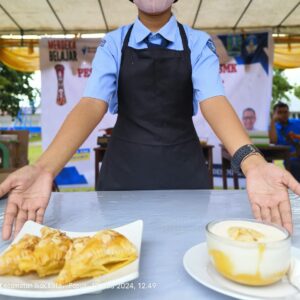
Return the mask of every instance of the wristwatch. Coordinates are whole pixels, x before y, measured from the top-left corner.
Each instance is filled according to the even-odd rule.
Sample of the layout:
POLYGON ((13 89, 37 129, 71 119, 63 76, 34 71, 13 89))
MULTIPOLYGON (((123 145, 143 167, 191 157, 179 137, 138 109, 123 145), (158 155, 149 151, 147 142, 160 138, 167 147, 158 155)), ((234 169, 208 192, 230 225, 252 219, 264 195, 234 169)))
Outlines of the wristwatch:
POLYGON ((255 145, 251 144, 247 144, 239 148, 234 154, 231 160, 231 167, 234 173, 238 173, 240 170, 241 163, 242 163, 244 159, 251 155, 258 154, 263 156, 261 152, 255 145))

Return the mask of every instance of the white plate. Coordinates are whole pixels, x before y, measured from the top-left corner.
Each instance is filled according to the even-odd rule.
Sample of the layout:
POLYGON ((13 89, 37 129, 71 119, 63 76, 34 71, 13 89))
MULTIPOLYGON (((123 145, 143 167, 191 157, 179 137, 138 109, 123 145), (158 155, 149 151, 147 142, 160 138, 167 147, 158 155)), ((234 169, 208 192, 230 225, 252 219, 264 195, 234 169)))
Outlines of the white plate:
MULTIPOLYGON (((125 236, 136 246, 138 253, 138 257, 135 261, 124 267, 111 273, 92 279, 84 279, 62 287, 54 284, 54 280, 56 276, 51 276, 44 278, 39 278, 36 274, 32 274, 19 277, 15 276, 0 276, 0 294, 4 295, 21 297, 36 298, 48 298, 65 297, 90 293, 95 293, 132 280, 138 278, 139 274, 139 262, 141 246, 143 226, 143 220, 139 220, 114 229, 125 236)), ((32 221, 27 221, 13 242, 15 243, 28 233, 33 235, 40 236, 40 229, 44 226, 32 221)), ((62 231, 72 238, 82 236, 90 236, 95 234, 97 232, 78 232, 62 231)))
MULTIPOLYGON (((267 300, 273 299, 280 300, 292 298, 296 296, 300 300, 298 291, 293 286, 289 284, 287 278, 283 278, 281 281, 271 285, 263 287, 253 287, 242 285, 226 279, 217 272, 211 263, 208 254, 206 243, 201 243, 189 249, 185 254, 183 260, 184 267, 190 276, 200 283, 209 288, 223 294, 242 300, 256 300, 260 299, 267 300)), ((300 259, 300 250, 296 248, 292 247, 292 255, 296 258, 300 259)))

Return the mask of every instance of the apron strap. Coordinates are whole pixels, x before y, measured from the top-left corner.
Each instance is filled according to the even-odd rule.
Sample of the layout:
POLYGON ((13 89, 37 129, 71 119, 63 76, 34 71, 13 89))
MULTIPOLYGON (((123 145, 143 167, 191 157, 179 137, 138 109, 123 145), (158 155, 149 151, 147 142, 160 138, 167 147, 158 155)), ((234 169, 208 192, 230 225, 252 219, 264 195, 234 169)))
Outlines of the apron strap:
POLYGON ((126 35, 123 43, 122 52, 123 53, 125 48, 129 47, 128 46, 129 41, 132 30, 134 24, 132 24, 129 29, 126 35))
POLYGON ((186 51, 190 52, 189 46, 188 45, 188 41, 183 25, 181 23, 177 22, 179 29, 182 41, 184 51, 186 51))

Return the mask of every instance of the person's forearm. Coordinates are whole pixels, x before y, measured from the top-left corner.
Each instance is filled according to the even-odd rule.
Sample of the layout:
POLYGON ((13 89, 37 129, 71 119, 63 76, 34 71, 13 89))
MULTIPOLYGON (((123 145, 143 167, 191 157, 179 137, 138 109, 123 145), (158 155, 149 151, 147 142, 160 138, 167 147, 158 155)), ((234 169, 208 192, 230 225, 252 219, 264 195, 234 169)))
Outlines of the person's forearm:
POLYGON ((79 102, 68 115, 52 142, 36 163, 36 165, 48 171, 55 177, 69 160, 70 160, 72 156, 93 130, 102 119, 107 110, 107 104, 103 101, 90 98, 82 98, 79 102))
POLYGON ((277 142, 277 134, 275 124, 275 122, 272 118, 271 120, 269 132, 269 136, 270 140, 271 143, 276 144, 277 142))
MULTIPOLYGON (((233 108, 229 102, 225 97, 221 96, 217 96, 206 100, 200 103, 200 107, 203 115, 215 133, 222 143, 227 149, 231 156, 242 146, 248 144, 252 144, 252 143, 248 135, 244 129, 236 113, 233 108)), ((248 169, 256 165, 257 164, 265 161, 262 157, 257 155, 253 155, 246 159, 242 164, 242 171, 246 174, 248 169)))
POLYGON ((248 135, 244 129, 237 115, 229 102, 226 98, 222 96, 218 96, 201 102, 200 106, 202 113, 204 117, 211 127, 217 136, 221 141, 232 156, 241 146, 252 143, 248 135))

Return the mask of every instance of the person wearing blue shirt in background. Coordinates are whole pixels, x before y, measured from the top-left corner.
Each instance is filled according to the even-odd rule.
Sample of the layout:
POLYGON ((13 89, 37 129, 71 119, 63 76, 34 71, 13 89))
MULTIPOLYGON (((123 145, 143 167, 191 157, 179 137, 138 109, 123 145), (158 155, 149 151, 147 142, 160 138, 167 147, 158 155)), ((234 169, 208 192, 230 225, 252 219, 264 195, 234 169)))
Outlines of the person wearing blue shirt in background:
POLYGON ((119 113, 100 172, 100 178, 97 186, 97 190, 192 189, 209 189, 208 174, 199 142, 191 118, 197 112, 199 104, 203 115, 216 134, 232 156, 237 168, 241 167, 247 181, 247 189, 252 210, 257 219, 270 221, 284 226, 292 233, 291 210, 287 188, 300 195, 300 185, 289 172, 266 162, 262 155, 256 151, 235 112, 224 94, 219 73, 219 63, 214 44, 208 34, 178 23, 171 11, 173 0, 133 0, 138 9, 138 17, 133 24, 125 26, 107 34, 98 47, 93 63, 93 70, 88 82, 83 96, 67 117, 61 128, 48 148, 34 165, 24 167, 11 174, 0 186, 0 196, 9 193, 4 219, 2 238, 7 239, 21 229, 25 221, 29 219, 41 223, 50 197, 52 182, 55 177, 101 120, 109 108, 112 113, 119 113))
POLYGON ((273 117, 272 117, 269 131, 270 141, 272 143, 280 145, 286 145, 290 146, 290 153, 291 157, 290 162, 290 166, 291 172, 296 179, 300 182, 300 120, 289 119, 289 109, 288 105, 282 102, 278 102, 273 108, 273 117))

